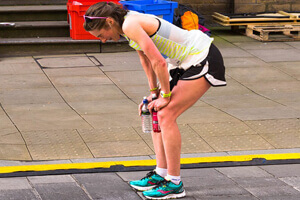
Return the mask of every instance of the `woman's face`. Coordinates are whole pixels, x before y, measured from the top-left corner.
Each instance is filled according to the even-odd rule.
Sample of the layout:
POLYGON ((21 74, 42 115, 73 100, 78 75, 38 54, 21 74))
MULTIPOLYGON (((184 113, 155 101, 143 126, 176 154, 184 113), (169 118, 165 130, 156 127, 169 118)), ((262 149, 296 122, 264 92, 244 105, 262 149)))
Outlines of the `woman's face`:
POLYGON ((89 33, 98 38, 104 43, 108 40, 118 41, 120 38, 120 34, 117 29, 114 25, 116 24, 114 23, 108 25, 110 26, 106 29, 107 28, 103 28, 99 30, 97 30, 89 31, 89 33))

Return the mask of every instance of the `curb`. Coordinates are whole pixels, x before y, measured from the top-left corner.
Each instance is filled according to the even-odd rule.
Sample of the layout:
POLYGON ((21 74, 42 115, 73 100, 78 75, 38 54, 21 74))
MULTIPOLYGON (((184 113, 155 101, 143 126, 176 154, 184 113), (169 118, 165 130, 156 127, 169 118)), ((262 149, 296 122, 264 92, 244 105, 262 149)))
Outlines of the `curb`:
MULTIPOLYGON (((144 160, 122 161, 99 162, 87 163, 78 163, 56 164, 31 165, 15 166, 10 166, 0 167, 0 178, 9 177, 39 176, 44 175, 51 175, 74 174, 83 173, 116 172, 141 171, 154 169, 156 164, 156 160, 144 160)), ((251 166, 264 165, 287 164, 300 164, 300 153, 287 153, 283 154, 267 154, 247 155, 231 156, 209 157, 181 158, 181 169, 198 168, 230 167, 239 166, 251 166)))

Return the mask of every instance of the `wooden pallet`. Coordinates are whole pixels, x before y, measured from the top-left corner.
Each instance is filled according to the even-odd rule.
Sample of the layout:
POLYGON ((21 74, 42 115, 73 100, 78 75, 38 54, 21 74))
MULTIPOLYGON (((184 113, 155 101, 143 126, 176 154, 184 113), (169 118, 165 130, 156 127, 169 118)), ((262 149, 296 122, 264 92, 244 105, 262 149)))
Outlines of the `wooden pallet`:
POLYGON ((260 41, 291 41, 300 40, 300 25, 284 25, 276 26, 272 25, 266 26, 252 25, 248 25, 246 29, 246 35, 249 37, 256 39, 260 41), (275 35, 271 35, 271 33, 278 33, 275 35))
POLYGON ((280 11, 276 13, 264 13, 253 15, 255 14, 247 14, 239 15, 239 14, 227 16, 220 13, 215 12, 212 16, 214 20, 215 21, 220 24, 224 26, 239 26, 252 24, 259 25, 266 25, 270 23, 281 25, 283 25, 296 24, 294 25, 300 24, 300 13, 290 13, 282 11, 280 11))

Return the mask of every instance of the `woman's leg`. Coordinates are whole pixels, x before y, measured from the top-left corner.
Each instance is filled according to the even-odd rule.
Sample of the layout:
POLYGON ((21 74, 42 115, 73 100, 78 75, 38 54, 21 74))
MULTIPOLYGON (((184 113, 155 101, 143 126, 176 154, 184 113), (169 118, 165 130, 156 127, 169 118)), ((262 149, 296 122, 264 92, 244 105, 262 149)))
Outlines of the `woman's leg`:
POLYGON ((162 135, 161 133, 153 132, 152 135, 152 139, 154 146, 156 157, 156 163, 157 167, 167 169, 167 163, 166 159, 165 152, 162 139, 162 135))
MULTIPOLYGON (((180 164, 181 142, 181 137, 178 126, 176 120, 181 114, 189 108, 210 88, 210 84, 206 80, 204 77, 198 79, 185 81, 183 80, 178 81, 177 85, 173 89, 170 103, 164 108, 158 112, 159 121, 162 132, 162 141, 160 145, 163 144, 167 166, 169 175, 180 176, 180 164)), ((162 160, 157 161, 163 163, 163 157, 165 156, 161 156, 157 157, 162 160)), ((162 153, 159 151, 160 155, 162 153)))

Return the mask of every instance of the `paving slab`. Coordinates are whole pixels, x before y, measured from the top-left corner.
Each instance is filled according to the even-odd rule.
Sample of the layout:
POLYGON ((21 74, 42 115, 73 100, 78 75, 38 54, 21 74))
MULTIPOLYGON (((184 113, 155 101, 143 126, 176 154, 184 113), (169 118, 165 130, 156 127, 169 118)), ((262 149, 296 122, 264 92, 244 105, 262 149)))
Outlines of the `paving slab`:
POLYGON ((76 182, 72 177, 71 175, 49 175, 47 176, 36 176, 28 177, 28 179, 33 185, 40 184, 58 183, 74 183, 76 182))
POLYGON ((298 49, 273 49, 272 51, 268 50, 247 50, 248 52, 257 57, 265 61, 266 62, 282 62, 286 61, 289 62, 296 61, 300 61, 300 50, 298 49))
POLYGON ((265 81, 262 83, 249 82, 245 83, 246 86, 253 91, 260 94, 267 95, 273 95, 280 94, 283 96, 286 96, 281 94, 296 93, 299 93, 300 91, 299 81, 295 80, 284 80, 280 81, 265 81))
POLYGON ((300 79, 300 69, 299 71, 300 62, 277 62, 273 63, 269 63, 273 66, 279 69, 285 73, 288 74, 293 77, 299 81, 300 79))
POLYGON ((268 107, 252 108, 224 108, 224 111, 233 116, 241 120, 260 120, 277 119, 294 118, 298 118, 300 114, 299 115, 299 111, 289 107, 279 105, 279 106, 268 107))
POLYGON ((127 99, 127 98, 123 92, 116 86, 112 84, 104 84, 106 85, 90 86, 84 86, 64 87, 60 87, 58 88, 59 92, 62 96, 67 102, 82 102, 89 101, 108 100, 127 99))
POLYGON ((177 121, 180 124, 196 123, 205 122, 209 123, 210 122, 221 122, 236 121, 237 119, 218 109, 211 106, 212 107, 194 107, 188 110, 179 117, 177 121))
POLYGON ((227 78, 226 76, 227 80, 227 85, 224 87, 217 87, 213 88, 211 87, 200 99, 205 101, 206 97, 211 97, 228 96, 229 99, 232 95, 238 95, 249 94, 253 93, 252 91, 237 81, 231 78, 227 78))
POLYGON ((134 102, 128 99, 118 99, 116 100, 105 100, 97 101, 77 102, 70 102, 70 104, 78 113, 87 115, 88 114, 93 114, 118 113, 121 111, 125 113, 128 112, 133 113, 131 112, 136 112, 138 115, 138 105, 134 102))
POLYGON ((228 58, 224 58, 225 69, 227 70, 227 68, 232 68, 239 67, 237 68, 250 67, 260 67, 269 66, 271 65, 267 63, 258 58, 254 57, 245 58, 233 57, 226 57, 228 58))
POLYGON ((0 98, 1 104, 5 106, 12 105, 34 104, 41 104, 60 103, 64 103, 64 101, 59 94, 54 88, 40 88, 20 89, 14 89, 2 91, 0 91, 0 98))
POLYGON ((26 177, 16 177, 12 178, 1 178, 0 181, 0 192, 1 194, 2 190, 21 190, 32 189, 32 188, 26 177))
POLYGON ((257 42, 257 40, 253 39, 254 38, 247 37, 239 33, 228 30, 215 30, 217 31, 213 30, 214 34, 218 36, 231 43, 240 42, 246 43, 251 42, 257 42))
POLYGON ((3 160, 22 160, 31 161, 32 159, 29 153, 27 146, 24 144, 0 144, 0 148, 1 150, 0 155, 0 159, 3 160))
POLYGON ((57 160, 61 159, 82 158, 93 158, 93 156, 91 152, 86 144, 82 142, 83 143, 61 143, 41 144, 28 144, 27 146, 31 155, 33 160, 57 160))
POLYGON ((29 62, 31 63, 2 63, 0 60, 1 65, 0 70, 0 74, 3 75, 9 75, 26 74, 43 74, 43 72, 40 67, 39 67, 37 63, 29 62))
POLYGON ((300 177, 300 164, 292 164, 288 165, 277 165, 263 166, 259 167, 264 170, 268 173, 273 175, 274 176, 279 178, 288 177, 300 177), (283 167, 286 170, 282 170, 283 167))
POLYGON ((27 89, 46 88, 51 88, 52 86, 50 82, 47 78, 46 76, 39 74, 23 74, 13 75, 9 74, 7 75, 0 75, 0 91, 8 90, 13 89, 27 89))
POLYGON ((83 143, 82 139, 76 130, 41 130, 39 131, 22 131, 22 135, 24 139, 28 145, 35 144, 50 144, 69 143, 83 143))
POLYGON ((104 66, 101 66, 101 70, 106 71, 104 72, 113 71, 121 71, 134 70, 138 70, 142 71, 143 69, 140 63, 140 61, 138 55, 135 51, 129 51, 129 52, 109 53, 88 54, 88 56, 93 56, 104 66))
POLYGON ((226 135, 228 136, 209 136, 204 138, 207 143, 216 151, 218 152, 227 151, 238 151, 253 150, 270 149, 274 149, 274 146, 273 146, 262 137, 259 135, 236 135, 230 136, 226 135))
POLYGON ((234 48, 237 47, 233 44, 218 36, 214 35, 213 34, 214 41, 213 39, 213 44, 219 48, 234 48))
POLYGON ((295 189, 299 191, 300 193, 300 177, 283 177, 285 178, 280 178, 280 180, 285 182, 287 184, 291 186, 295 189))
POLYGON ((298 41, 294 41, 292 42, 286 42, 286 44, 287 44, 294 47, 295 48, 300 49, 300 42, 298 41))
POLYGON ((231 96, 225 95, 227 96, 222 96, 210 97, 206 96, 203 100, 204 101, 215 107, 222 109, 227 108, 250 108, 269 107, 280 106, 281 104, 279 103, 262 96, 254 93, 250 94, 231 95, 231 96))
POLYGON ((81 137, 86 143, 95 142, 100 142, 119 141, 129 141, 142 140, 142 139, 136 132, 132 127, 112 127, 114 128, 98 129, 83 130, 79 129, 78 131, 81 137))
POLYGON ((69 108, 66 104, 24 104, 22 105, 7 105, 6 109, 11 118, 14 122, 20 131, 49 130, 55 130, 85 128, 87 129, 92 128, 90 125, 75 112, 69 108))
POLYGON ((215 137, 224 136, 244 135, 253 135, 257 134, 254 130, 249 127, 248 125, 241 121, 237 121, 233 122, 226 122, 206 123, 196 123, 194 124, 190 123, 189 126, 201 136, 202 138, 211 137, 217 136, 215 137))
POLYGON ((276 178, 272 177, 236 177, 238 178, 233 178, 233 181, 237 183, 239 185, 244 188, 251 188, 256 187, 258 188, 268 186, 268 187, 275 186, 275 187, 286 186, 286 183, 276 178))
POLYGON ((258 67, 260 68, 254 67, 251 67, 247 68, 228 68, 227 71, 227 75, 233 78, 239 82, 242 83, 255 83, 262 82, 264 83, 269 81, 272 82, 279 81, 277 82, 284 81, 294 81, 294 79, 290 76, 286 74, 275 68, 269 67, 258 67))
POLYGON ((247 195, 224 195, 222 196, 204 196, 194 197, 198 200, 241 200, 239 199, 248 200, 257 200, 257 198, 253 196, 247 195))
POLYGON ((94 142, 86 143, 88 147, 94 156, 95 157, 110 157, 129 156, 139 156, 150 155, 154 154, 154 153, 144 141, 140 140, 127 140, 129 141, 123 140, 125 141, 102 142, 94 142))
POLYGON ((9 63, 12 64, 16 64, 20 63, 18 64, 29 63, 35 63, 35 61, 33 57, 29 56, 25 57, 1 57, 0 60, 1 64, 5 64, 9 63))
POLYGON ((299 133, 300 131, 300 123, 299 119, 295 119, 283 119, 273 120, 275 119, 270 120, 266 120, 250 121, 245 121, 246 124, 254 130, 259 133, 299 133))
POLYGON ((38 58, 36 59, 39 64, 44 68, 65 68, 63 67, 74 68, 79 67, 96 66, 96 64, 91 61, 87 56, 83 55, 84 56, 66 56, 48 57, 44 57, 38 58))
POLYGON ((250 194, 244 189, 238 186, 234 185, 225 185, 227 186, 217 187, 213 186, 195 187, 197 186, 186 188, 188 190, 190 195, 193 196, 199 197, 200 196, 226 196, 230 195, 231 196, 237 196, 246 195, 250 194))
POLYGON ((39 194, 42 199, 49 200, 65 199, 84 200, 90 200, 89 196, 75 183, 56 183, 52 184, 50 183, 48 184, 34 184, 35 189, 39 194))
POLYGON ((34 190, 32 189, 22 189, 18 190, 4 190, 0 192, 0 199, 19 199, 28 200, 39 200, 40 198, 40 197, 36 195, 34 190))
POLYGON ((294 47, 284 42, 263 42, 257 41, 255 42, 246 42, 248 43, 242 42, 234 42, 233 44, 245 50, 265 50, 282 49, 294 49, 294 47))
POLYGON ((78 183, 84 187, 93 199, 112 199, 110 200, 116 199, 120 200, 125 199, 129 199, 136 200, 141 198, 132 190, 128 184, 122 181, 119 180, 123 180, 115 174, 113 173, 103 173, 101 174, 88 174, 74 175, 75 179, 79 182, 78 183), (111 184, 102 184, 105 182, 110 182, 114 184, 113 188, 112 186, 111 188, 111 184), (114 188, 118 188, 117 190, 114 188))
POLYGON ((272 175, 259 167, 255 166, 249 166, 245 167, 237 167, 239 168, 232 167, 220 168, 216 168, 219 172, 229 177, 230 178, 254 178, 264 177, 262 178, 272 177, 272 175))
MULTIPOLYGON (((81 116, 93 127, 93 128, 98 129, 114 127, 130 127, 134 126, 141 125, 141 117, 139 116, 137 112, 133 112, 129 113, 130 112, 125 113, 121 112, 122 113, 116 113, 96 114, 85 114, 81 116)), ((83 126, 82 129, 84 128, 83 126)))
POLYGON ((100 69, 99 67, 78 67, 76 68, 49 68, 43 69, 43 70, 47 76, 51 78, 54 77, 58 77, 73 76, 71 77, 78 76, 89 76, 93 75, 95 76, 104 74, 100 69))
POLYGON ((3 132, 1 130, 0 137, 0 144, 25 144, 25 143, 24 139, 23 139, 21 134, 17 131, 13 132, 7 132, 7 130, 3 132))
POLYGON ((54 77, 50 78, 51 82, 53 83, 55 87, 66 87, 85 86, 95 86, 99 85, 112 84, 112 81, 105 75, 91 75, 87 76, 76 76, 54 77))
POLYGON ((255 196, 259 198, 261 197, 270 196, 288 196, 299 195, 299 191, 298 191, 293 188, 289 186, 275 186, 271 187, 257 187, 247 188, 248 191, 255 196))
POLYGON ((120 71, 116 72, 106 72, 106 75, 117 85, 121 87, 124 85, 134 85, 147 84, 147 78, 144 71, 120 71))
POLYGON ((18 132, 17 128, 15 127, 13 123, 1 107, 0 112, 0 122, 1 120, 0 126, 1 132, 4 134, 9 134, 18 132))
POLYGON ((219 48, 219 49, 221 53, 224 58, 236 58, 236 57, 240 58, 242 57, 249 58, 253 57, 253 55, 244 50, 241 49, 236 47, 234 48, 222 47, 224 48, 219 48))

